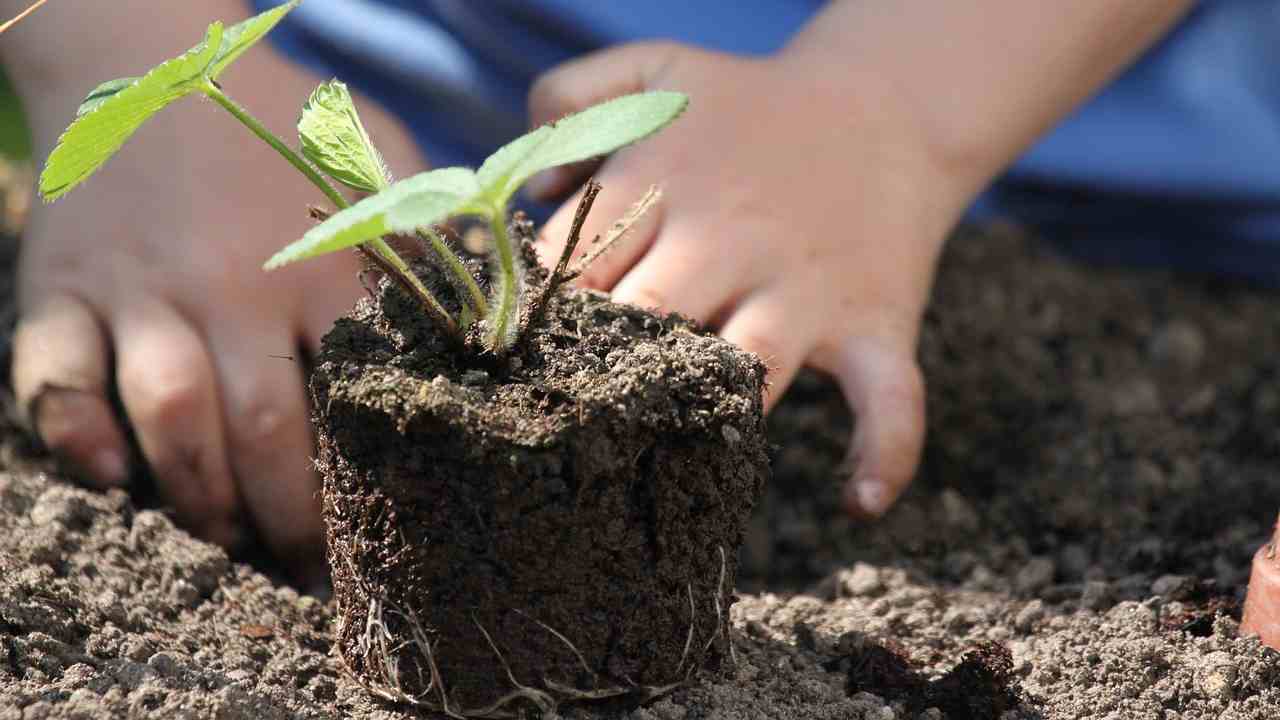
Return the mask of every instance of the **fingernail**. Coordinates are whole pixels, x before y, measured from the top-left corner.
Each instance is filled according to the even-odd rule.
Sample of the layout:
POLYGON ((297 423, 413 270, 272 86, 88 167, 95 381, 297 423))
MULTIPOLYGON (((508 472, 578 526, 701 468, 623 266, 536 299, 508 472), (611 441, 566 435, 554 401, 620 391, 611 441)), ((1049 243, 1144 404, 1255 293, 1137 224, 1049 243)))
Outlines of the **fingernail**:
POLYGON ((855 489, 858 504, 865 513, 878 516, 887 511, 890 503, 889 491, 884 483, 876 479, 865 479, 857 481, 855 489))
POLYGON ((107 448, 99 450, 94 454, 91 462, 92 470, 99 481, 118 487, 125 485, 128 478, 128 469, 124 458, 118 451, 107 448))

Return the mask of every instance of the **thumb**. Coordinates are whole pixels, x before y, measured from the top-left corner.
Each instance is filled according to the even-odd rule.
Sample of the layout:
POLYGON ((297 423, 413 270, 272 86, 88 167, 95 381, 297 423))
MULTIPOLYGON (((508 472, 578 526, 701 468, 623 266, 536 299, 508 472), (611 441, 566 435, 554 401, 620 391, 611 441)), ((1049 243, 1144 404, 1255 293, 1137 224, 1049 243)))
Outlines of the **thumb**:
MULTIPOLYGON (((615 97, 655 88, 659 78, 684 49, 676 43, 655 41, 633 43, 595 52, 558 65, 537 78, 530 90, 528 106, 531 127, 537 127, 615 97)), ((585 162, 572 166, 565 166, 545 171, 531 180, 526 187, 530 195, 539 200, 551 200, 565 195, 584 180, 599 162, 585 162)))
POLYGON ((857 416, 848 462, 852 467, 852 474, 843 491, 843 499, 846 511, 855 516, 880 516, 893 504, 912 480, 920 460, 924 439, 926 418, 923 376, 909 348, 888 347, 877 341, 859 341, 846 346, 837 356, 834 370, 848 403, 857 416))

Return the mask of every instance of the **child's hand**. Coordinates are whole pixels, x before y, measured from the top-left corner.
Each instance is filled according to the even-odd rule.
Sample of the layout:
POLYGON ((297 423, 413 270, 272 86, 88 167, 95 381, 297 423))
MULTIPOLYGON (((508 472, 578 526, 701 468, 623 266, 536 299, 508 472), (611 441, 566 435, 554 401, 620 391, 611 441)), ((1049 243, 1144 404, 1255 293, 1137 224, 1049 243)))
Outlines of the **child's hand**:
MULTIPOLYGON (((670 44, 639 44, 605 52, 559 67, 536 83, 530 102, 533 123, 547 122, 611 96, 648 89, 679 89, 691 97, 688 113, 658 136, 609 160, 594 175, 604 188, 583 238, 590 238, 616 219, 654 182, 663 186, 663 199, 620 246, 596 262, 582 282, 614 292, 615 300, 680 312, 711 324, 727 339, 763 357, 770 369, 767 405, 772 406, 806 362, 836 376, 859 420, 851 452, 856 468, 844 496, 849 512, 876 515, 887 509, 911 479, 919 459, 925 427, 924 388, 916 357, 918 329, 942 240, 970 198, 933 159, 917 125, 884 89, 869 82, 859 94, 835 93, 822 76, 783 56, 767 60, 744 59, 670 44)), ((575 202, 570 201, 544 229, 545 257, 555 260, 564 241, 575 202)), ((561 172, 534 183, 542 197, 556 196, 583 178, 561 172)))
MULTIPOLYGON (((21 318, 15 339, 13 377, 17 397, 44 442, 96 487, 124 486, 131 472, 126 433, 132 433, 164 499, 192 532, 225 545, 237 545, 255 525, 272 549, 306 581, 323 577, 323 548, 304 373, 306 355, 360 292, 355 259, 346 252, 266 275, 260 266, 271 254, 309 228, 306 205, 325 203, 321 194, 213 103, 190 98, 156 116, 84 189, 33 213, 23 240, 18 279, 21 318), (118 393, 118 410, 107 393, 118 393)), ((298 107, 319 81, 265 51, 248 55, 227 74, 227 90, 283 137, 292 135, 298 107)), ((83 68, 88 77, 65 77, 62 70, 33 82, 27 95, 40 145, 47 152, 84 92, 106 73, 130 68, 143 53, 126 43, 119 68, 100 58, 83 68)), ((140 22, 141 11, 119 19, 76 17, 93 9, 71 4, 62 22, 27 25, 25 31, 57 28, 71 37, 54 44, 58 52, 90 42, 98 22, 140 22)), ((417 171, 418 150, 399 129, 366 107, 368 128, 400 171, 417 171)), ((200 35, 210 10, 202 3, 185 9, 192 27, 170 27, 163 37, 200 35)), ((222 17, 234 17, 244 9, 233 2, 222 17)), ((156 48, 153 57, 173 49, 156 48)))
MULTIPOLYGON (((596 177, 605 187, 586 238, 617 217, 653 182, 665 186, 664 201, 631 239, 601 261, 586 281, 623 301, 684 312, 719 327, 723 336, 762 356, 772 367, 771 405, 805 361, 836 376, 858 419, 844 504, 854 514, 880 514, 909 483, 919 459, 925 425, 922 379, 916 360, 917 335, 942 240, 976 194, 1026 147, 1168 30, 1191 5, 1190 0, 1088 0, 1045 7, 1016 0, 861 2, 832 1, 780 54, 756 61, 669 44, 639 44, 603 52, 557 68, 538 83, 531 96, 531 119, 543 123, 607 97, 647 89, 680 89, 692 98, 687 115, 655 139, 606 161, 596 177)), ((555 256, 568 231, 572 202, 546 228, 547 255, 555 256)), ((544 198, 581 180, 562 173, 540 183, 544 198)))

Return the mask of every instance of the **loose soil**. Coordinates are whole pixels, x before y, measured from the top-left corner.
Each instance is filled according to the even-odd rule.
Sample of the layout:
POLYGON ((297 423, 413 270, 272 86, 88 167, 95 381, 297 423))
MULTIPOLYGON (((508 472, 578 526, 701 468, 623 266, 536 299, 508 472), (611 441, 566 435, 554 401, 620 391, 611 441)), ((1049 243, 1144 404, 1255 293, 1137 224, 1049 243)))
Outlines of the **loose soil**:
POLYGON ((376 296, 365 299, 325 337, 312 380, 327 535, 337 609, 337 647, 350 668, 387 696, 462 710, 534 702, 549 709, 563 699, 630 695, 644 697, 689 677, 704 665, 719 666, 728 652, 729 612, 743 530, 768 475, 761 393, 766 368, 758 359, 674 316, 660 318, 586 290, 557 295, 512 354, 504 358, 455 351, 415 303, 384 279, 376 296))
MULTIPOLYGON (((564 717, 643 720, 779 718, 1047 718, 1273 718, 1280 714, 1280 654, 1237 634, 1238 609, 1252 553, 1268 536, 1280 502, 1280 329, 1275 292, 1173 276, 1080 266, 1008 229, 957 236, 945 258, 920 350, 930 385, 931 432, 921 475, 903 501, 880 523, 858 525, 838 513, 839 470, 851 422, 833 385, 816 375, 802 378, 770 422, 775 474, 749 527, 732 619, 733 659, 714 674, 641 708, 594 706, 566 709, 564 717)), ((135 509, 121 493, 97 494, 74 489, 45 467, 10 425, 0 476, 0 718, 408 718, 414 713, 372 698, 344 674, 332 653, 333 614, 326 601, 301 595, 178 530, 159 511, 135 509)))

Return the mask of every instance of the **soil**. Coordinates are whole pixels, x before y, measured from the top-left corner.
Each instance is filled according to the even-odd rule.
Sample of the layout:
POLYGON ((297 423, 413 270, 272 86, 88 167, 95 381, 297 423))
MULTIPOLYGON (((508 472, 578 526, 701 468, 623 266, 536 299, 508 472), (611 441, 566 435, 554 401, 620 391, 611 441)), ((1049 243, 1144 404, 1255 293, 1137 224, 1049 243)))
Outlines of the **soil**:
MULTIPOLYGON (((1238 634, 1237 615, 1252 552, 1268 538, 1280 501, 1280 328, 1276 292, 1170 275, 1082 266, 1007 228, 957 236, 945 256, 920 352, 930 384, 931 432, 920 477, 897 507, 879 523, 856 524, 838 513, 839 469, 851 423, 834 386, 820 376, 804 376, 769 422, 774 476, 749 526, 732 617, 732 658, 715 673, 639 708, 589 705, 562 710, 562 717, 643 720, 782 718, 1002 718, 1214 718, 1262 720, 1280 715, 1280 654, 1238 634)), ((0 718, 409 718, 414 712, 371 697, 344 673, 332 652, 332 604, 297 593, 174 528, 161 512, 135 509, 121 493, 97 494, 72 488, 36 456, 16 429, 8 425, 0 484, 0 718)))
POLYGON ((766 368, 758 359, 674 316, 661 318, 588 291, 557 294, 510 356, 456 352, 415 303, 384 279, 376 297, 366 298, 325 337, 312 379, 328 545, 335 589, 338 649, 350 668, 384 695, 457 711, 532 703, 549 710, 561 699, 650 694, 725 660, 738 547, 768 472, 761 393, 766 368))

